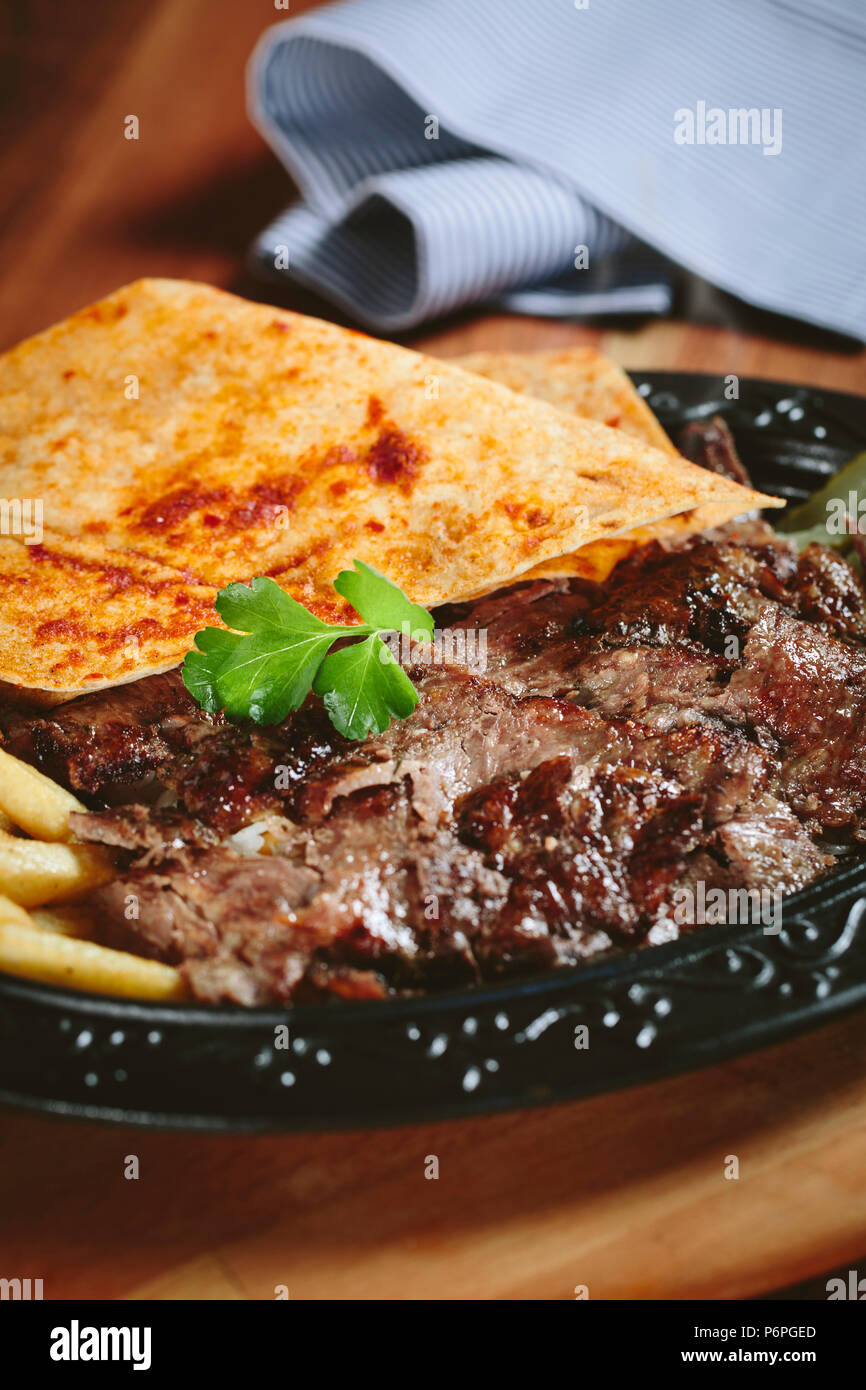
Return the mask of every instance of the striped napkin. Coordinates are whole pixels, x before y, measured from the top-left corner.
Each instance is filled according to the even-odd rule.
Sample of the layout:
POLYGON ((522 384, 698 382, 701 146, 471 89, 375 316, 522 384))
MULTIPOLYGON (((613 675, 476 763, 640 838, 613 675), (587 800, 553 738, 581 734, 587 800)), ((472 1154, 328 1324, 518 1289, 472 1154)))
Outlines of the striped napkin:
POLYGON ((747 302, 866 339, 866 127, 862 119, 866 10, 861 0, 670 0, 659 6, 635 0, 435 0, 344 0, 266 30, 249 63, 248 100, 251 119, 291 173, 302 197, 262 232, 252 252, 262 271, 304 283, 377 331, 398 331, 471 303, 498 301, 517 312, 559 314, 666 312, 675 266, 683 266, 747 302))

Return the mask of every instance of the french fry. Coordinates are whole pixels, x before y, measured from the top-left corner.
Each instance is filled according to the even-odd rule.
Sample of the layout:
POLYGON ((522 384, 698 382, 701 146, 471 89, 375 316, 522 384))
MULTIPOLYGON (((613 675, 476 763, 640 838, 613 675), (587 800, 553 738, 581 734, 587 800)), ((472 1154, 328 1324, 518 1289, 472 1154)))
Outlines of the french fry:
POLYGON ((6 892, 0 895, 0 970, 46 983, 103 994, 164 1001, 188 996, 181 974, 171 966, 97 944, 91 940, 92 921, 86 907, 53 905, 73 902, 115 874, 111 857, 99 846, 74 843, 69 826, 69 813, 86 809, 75 797, 34 769, 0 749, 0 884, 6 892))
POLYGON ((25 926, 32 925, 32 921, 25 909, 7 897, 0 895, 0 924, 15 924, 25 926))
POLYGON ((169 965, 107 948, 92 942, 55 934, 35 927, 0 921, 0 970, 46 983, 98 993, 127 997, 166 1000, 183 998, 186 992, 180 973, 169 965))
POLYGON ((73 838, 68 824, 70 812, 88 809, 70 793, 37 770, 0 749, 0 809, 11 821, 35 838, 48 841, 67 841, 73 838))
POLYGON ((30 916, 32 923, 40 929, 57 934, 85 939, 92 938, 94 934, 93 921, 92 917, 85 907, 69 905, 50 908, 39 908, 31 911, 30 916))
POLYGON ((56 902, 71 901, 112 877, 114 870, 110 859, 101 847, 53 843, 19 838, 0 831, 0 884, 13 902, 27 908, 56 902))

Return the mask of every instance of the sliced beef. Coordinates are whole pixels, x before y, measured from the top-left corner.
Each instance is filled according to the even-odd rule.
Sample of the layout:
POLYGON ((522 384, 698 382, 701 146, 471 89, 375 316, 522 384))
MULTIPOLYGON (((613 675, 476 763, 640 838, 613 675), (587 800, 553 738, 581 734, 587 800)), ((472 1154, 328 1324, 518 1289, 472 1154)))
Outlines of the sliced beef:
POLYGON ((95 898, 111 944, 129 944, 130 933, 163 959, 181 963, 199 997, 254 1002, 330 989, 332 974, 336 992, 438 987, 517 969, 580 959, 605 948, 646 938, 660 921, 668 921, 671 885, 685 872, 686 855, 762 791, 774 772, 772 758, 722 727, 692 726, 660 734, 633 721, 604 721, 590 711, 530 696, 521 711, 509 695, 512 739, 491 741, 482 720, 465 731, 467 763, 437 784, 440 802, 453 808, 451 820, 431 817, 417 789, 419 763, 381 786, 354 788, 332 798, 328 814, 282 823, 269 855, 243 860, 228 844, 210 848, 194 824, 185 830, 176 813, 118 810, 74 819, 78 834, 114 845, 138 847, 132 868, 95 898))
POLYGON ((794 607, 797 601, 788 586, 796 574, 796 554, 761 522, 749 524, 677 547, 655 542, 620 564, 604 586, 580 581, 544 581, 522 587, 511 599, 501 594, 447 611, 444 619, 485 637, 488 678, 516 693, 560 696, 579 687, 584 670, 606 652, 622 649, 676 647, 684 666, 696 657, 721 675, 733 669, 742 641, 768 601, 794 607))
POLYGON ((5 746, 15 755, 36 763, 49 774, 79 791, 96 795, 115 785, 135 785, 171 756, 173 735, 188 722, 208 726, 209 719, 188 694, 177 670, 74 699, 53 709, 50 713, 35 717, 14 712, 0 717, 5 746))
MULTIPOLYGON (((72 700, 39 717, 27 717, 17 713, 0 722, 9 751, 36 764, 49 775, 98 802, 158 802, 169 790, 191 817, 202 817, 213 829, 227 834, 258 812, 279 806, 274 769, 283 742, 270 731, 239 727, 205 713, 186 691, 178 670, 72 700)), ((300 723, 293 733, 297 774, 315 758, 304 742, 304 728, 300 723)), ((319 710, 316 722, 323 728, 331 727, 319 710)))
POLYGON ((749 635, 742 666, 732 677, 726 693, 717 704, 728 719, 741 723, 755 738, 779 751, 782 796, 796 813, 814 827, 832 835, 849 833, 862 839, 866 804, 866 655, 811 624, 769 607, 749 635))
POLYGON ((849 563, 838 553, 824 546, 810 543, 800 557, 792 589, 798 611, 804 618, 825 626, 836 633, 862 642, 866 640, 866 592, 860 577, 849 563))
POLYGON ((433 827, 448 814, 456 797, 512 768, 526 769, 580 742, 588 747, 607 746, 611 736, 606 723, 569 701, 541 696, 517 697, 497 682, 450 668, 437 668, 427 674, 413 670, 422 699, 411 717, 393 723, 385 734, 359 744, 342 744, 303 777, 291 778, 295 792, 286 800, 292 814, 305 821, 327 816, 337 799, 360 789, 409 779, 413 808, 420 819, 433 827))
MULTIPOLYGON (((785 804, 767 795, 719 826, 715 837, 709 842, 717 863, 724 865, 726 886, 764 889, 770 893, 785 895, 803 887, 834 863, 833 858, 816 845, 803 825, 785 804)), ((719 876, 710 874, 709 882, 720 882, 719 876)))
POLYGON ((672 886, 684 869, 685 855, 698 841, 702 823, 702 796, 688 795, 678 783, 631 767, 610 767, 592 772, 565 755, 539 765, 527 778, 511 777, 473 794, 458 808, 459 832, 511 882, 507 901, 492 921, 484 923, 474 948, 485 975, 578 960, 616 943, 627 943, 645 937, 669 897, 672 886))
POLYGON ((681 644, 662 647, 635 646, 610 648, 600 646, 582 655, 572 671, 569 698, 607 717, 632 717, 661 728, 701 720, 703 702, 718 695, 734 668, 734 663, 704 649, 681 644))
POLYGON ((6 748, 38 766, 54 778, 98 801, 159 802, 168 791, 190 817, 203 819, 215 830, 228 834, 255 815, 282 806, 284 789, 293 793, 317 764, 350 746, 338 736, 321 708, 308 709, 277 731, 241 727, 205 713, 185 690, 179 669, 58 705, 50 714, 36 717, 15 712, 0 718, 6 748), (279 768, 288 780, 286 789, 279 786, 279 768))
POLYGON ((761 922, 768 929, 779 930, 784 915, 783 898, 803 887, 834 864, 833 857, 819 849, 805 827, 785 804, 768 794, 719 826, 697 851, 688 856, 685 872, 670 896, 674 931, 725 922, 761 922))
POLYGON ((336 994, 378 994, 387 988, 470 981, 479 978, 469 941, 485 915, 495 915, 507 887, 476 853, 449 834, 422 832, 404 787, 396 784, 347 797, 332 817, 313 828, 293 828, 269 855, 242 857, 224 845, 211 849, 184 848, 169 855, 157 868, 137 866, 94 896, 107 942, 117 945, 141 942, 149 954, 181 965, 198 997, 250 1004, 332 988, 336 994))
POLYGON ((70 818, 70 828, 80 839, 132 852, 138 857, 164 857, 172 851, 191 845, 204 846, 219 843, 219 833, 214 827, 173 810, 164 810, 139 804, 131 804, 93 812, 73 812, 70 818))
POLYGON ((786 547, 773 545, 749 547, 703 540, 671 551, 655 545, 619 566, 606 588, 603 602, 589 612, 586 622, 590 630, 601 635, 606 646, 644 645, 660 646, 683 642, 697 644, 714 653, 736 657, 740 644, 768 601, 786 602, 786 582, 794 572, 795 560, 786 547))
POLYGON ((539 581, 471 603, 445 609, 437 618, 437 622, 451 624, 454 629, 477 637, 476 648, 483 646, 486 675, 517 695, 560 695, 569 689, 575 663, 586 646, 586 617, 592 607, 600 602, 604 593, 602 586, 580 581, 563 581, 539 581))
POLYGON ((243 857, 224 847, 200 850, 188 846, 165 859, 157 868, 135 867, 93 894, 93 905, 104 943, 141 952, 183 967, 198 998, 227 999, 250 1005, 272 998, 287 998, 302 977, 315 941, 295 940, 293 903, 301 900, 317 881, 314 871, 265 856, 243 857))
POLYGON ((280 807, 281 798, 277 790, 277 769, 281 764, 282 750, 279 742, 267 731, 224 724, 201 726, 197 723, 190 723, 177 730, 171 755, 155 769, 160 786, 173 794, 179 806, 190 816, 204 820, 224 833, 230 833, 256 815, 280 807))
POLYGON ((714 416, 708 421, 693 421, 679 432, 678 446, 686 458, 708 470, 729 478, 747 487, 752 487, 752 483, 745 467, 739 457, 731 431, 722 417, 714 416))
POLYGON ((631 737, 631 748, 621 761, 631 766, 676 781, 687 794, 703 794, 704 825, 709 829, 729 820, 775 785, 778 779, 778 762, 771 754, 723 727, 700 722, 658 732, 645 726, 626 725, 631 737))
MULTIPOLYGON (((413 652, 405 661, 421 697, 413 715, 361 743, 342 739, 315 698, 275 729, 239 726, 201 712, 175 671, 41 712, 0 711, 5 744, 87 797, 95 811, 73 817, 78 836, 113 847, 119 876, 92 896, 106 940, 178 964, 198 998, 255 1003, 435 988, 586 959, 600 952, 668 939, 687 927, 673 912, 677 891, 791 892, 829 868, 828 844, 866 838, 866 663, 863 588, 844 560, 816 546, 800 557, 762 521, 745 520, 678 545, 653 543, 620 564, 604 585, 575 580, 528 582, 436 614, 467 640, 447 665, 427 665, 413 652)), ((705 465, 731 472, 729 440, 704 432, 705 465)))

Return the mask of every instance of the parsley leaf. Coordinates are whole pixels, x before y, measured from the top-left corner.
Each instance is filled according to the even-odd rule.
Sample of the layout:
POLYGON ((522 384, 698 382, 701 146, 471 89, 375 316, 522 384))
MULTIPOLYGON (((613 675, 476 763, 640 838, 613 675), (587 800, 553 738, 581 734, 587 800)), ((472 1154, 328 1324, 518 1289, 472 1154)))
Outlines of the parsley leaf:
POLYGON ((278 724, 301 705, 311 689, 322 698, 335 727, 348 738, 362 739, 371 731, 384 732, 393 716, 402 718, 410 714, 419 700, 413 685, 380 637, 383 631, 408 631, 415 642, 433 636, 433 618, 425 609, 411 602, 395 584, 361 561, 354 560, 355 570, 340 572, 333 586, 366 622, 351 626, 324 623, 267 577, 257 577, 248 585, 236 581, 218 592, 216 609, 231 631, 209 627, 195 635, 195 650, 188 653, 182 669, 185 686, 208 713, 225 712, 230 719, 250 719, 259 724, 278 724), (332 652, 335 643, 352 642, 332 652))
POLYGON ((208 627, 197 633, 194 640, 197 648, 187 654, 182 671, 184 683, 189 692, 208 713, 214 714, 222 710, 223 704, 216 687, 216 673, 241 640, 240 635, 217 628, 208 627))
POLYGON ((326 657, 313 685, 314 693, 321 695, 333 723, 340 733, 351 739, 363 739, 369 732, 382 733, 387 729, 392 715, 403 719, 410 714, 418 703, 418 695, 410 680, 379 636, 374 634, 363 641, 344 648, 326 657))
POLYGON ((300 706, 310 689, 314 676, 335 639, 334 633, 310 634, 289 631, 282 637, 273 634, 254 634, 243 640, 219 669, 216 678, 217 690, 227 717, 234 719, 250 718, 260 724, 278 724, 300 706))
POLYGON ((433 635, 433 618, 425 609, 409 600, 398 586, 370 566, 356 559, 354 571, 341 571, 334 582, 334 588, 346 599, 365 621, 380 630, 402 631, 405 623, 413 639, 422 640, 433 635))
POLYGON ((320 633, 328 630, 329 626, 288 595, 271 578, 257 577, 248 585, 241 582, 231 583, 219 591, 215 605, 218 613, 229 627, 249 633, 294 631, 320 633))
POLYGON ((257 577, 250 586, 233 582, 217 594, 216 609, 226 623, 249 633, 219 666, 215 684, 228 718, 250 718, 261 724, 278 724, 301 705, 326 654, 338 637, 355 633, 355 627, 335 627, 324 622, 283 591, 271 578, 257 577))

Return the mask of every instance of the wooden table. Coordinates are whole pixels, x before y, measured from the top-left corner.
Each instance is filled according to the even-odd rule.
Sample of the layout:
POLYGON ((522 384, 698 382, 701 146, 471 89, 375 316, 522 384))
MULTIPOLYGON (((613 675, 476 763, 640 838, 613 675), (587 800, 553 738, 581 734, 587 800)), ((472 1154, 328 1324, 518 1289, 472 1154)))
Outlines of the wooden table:
MULTIPOLYGON (((23 1114, 0 1114, 0 1273, 44 1278, 46 1297, 271 1298, 280 1284, 295 1298, 573 1298, 576 1285, 588 1285, 590 1297, 738 1297, 766 1292, 841 1267, 866 1265, 866 1015, 861 1014, 788 1044, 692 1076, 567 1107, 387 1132, 299 1137, 232 1138, 160 1134, 56 1122, 23 1114), (729 1154, 740 1157, 740 1180, 723 1177, 729 1154), (425 1158, 439 1156, 439 1180, 424 1179, 425 1158), (138 1181, 124 1179, 130 1154, 141 1160, 138 1181)), ((60 8, 37 1, 5 7, 0 30, 0 87, 10 92, 0 122, 0 348, 141 274, 189 276, 267 298, 243 272, 243 252, 254 234, 289 198, 288 180, 245 121, 242 63, 262 29, 281 13, 237 0, 168 0, 126 7, 99 0, 60 8), (124 141, 123 120, 138 114, 142 139, 124 141)), ((530 348, 594 341, 625 365, 761 375, 866 392, 866 355, 842 343, 741 309, 717 295, 709 323, 661 322, 627 333, 514 318, 468 316, 431 328, 413 341, 445 356, 488 346, 530 348)))

